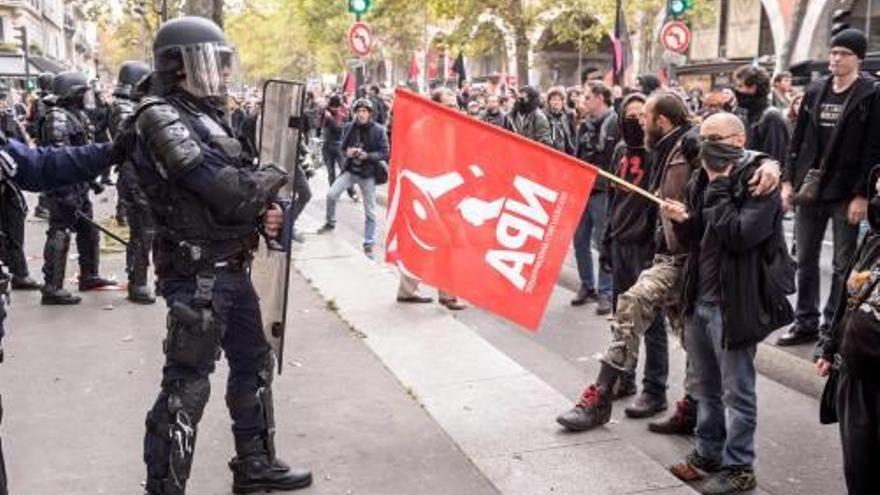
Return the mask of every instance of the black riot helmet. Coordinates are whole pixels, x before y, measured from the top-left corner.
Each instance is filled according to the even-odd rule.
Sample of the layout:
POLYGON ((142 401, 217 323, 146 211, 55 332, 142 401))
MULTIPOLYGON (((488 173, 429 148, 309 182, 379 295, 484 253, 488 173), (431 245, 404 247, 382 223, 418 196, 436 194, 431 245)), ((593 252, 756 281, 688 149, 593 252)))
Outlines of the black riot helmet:
POLYGON ((52 91, 53 88, 54 74, 48 72, 44 72, 39 75, 37 81, 37 85, 40 90, 47 93, 52 91))
POLYGON ((64 71, 54 77, 52 91, 57 97, 60 102, 66 100, 74 101, 81 100, 90 87, 87 77, 82 72, 76 71, 64 71))
POLYGON ((121 96, 130 96, 134 87, 152 72, 150 68, 145 62, 131 60, 123 63, 120 67, 117 81, 117 85, 114 91, 114 95, 121 96))
POLYGON ((172 75, 181 88, 198 97, 210 97, 225 96, 227 92, 226 80, 231 71, 235 52, 232 46, 228 44, 222 29, 210 20, 202 17, 183 17, 169 21, 162 25, 158 31, 153 45, 154 67, 157 72, 165 76, 172 75))

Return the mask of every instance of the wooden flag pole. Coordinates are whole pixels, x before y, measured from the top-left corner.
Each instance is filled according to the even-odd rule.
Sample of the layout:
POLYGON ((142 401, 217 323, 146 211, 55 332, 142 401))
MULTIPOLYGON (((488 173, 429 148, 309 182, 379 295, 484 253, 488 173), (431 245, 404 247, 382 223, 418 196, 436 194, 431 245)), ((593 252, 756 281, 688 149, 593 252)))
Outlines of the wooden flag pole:
POLYGON ((640 187, 630 183, 621 178, 594 165, 582 161, 580 165, 593 170, 599 175, 609 180, 622 187, 632 191, 660 205, 664 204, 665 200, 654 194, 640 187))

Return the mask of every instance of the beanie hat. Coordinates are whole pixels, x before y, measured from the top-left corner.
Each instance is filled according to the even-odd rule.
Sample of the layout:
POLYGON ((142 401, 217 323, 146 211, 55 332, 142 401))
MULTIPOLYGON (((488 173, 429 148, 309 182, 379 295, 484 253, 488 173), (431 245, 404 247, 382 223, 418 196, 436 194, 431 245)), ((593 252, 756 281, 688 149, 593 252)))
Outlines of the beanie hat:
POLYGON ((867 40, 863 32, 857 29, 849 28, 842 31, 833 37, 831 41, 831 48, 838 47, 846 48, 850 50, 860 59, 864 59, 867 51, 867 40))

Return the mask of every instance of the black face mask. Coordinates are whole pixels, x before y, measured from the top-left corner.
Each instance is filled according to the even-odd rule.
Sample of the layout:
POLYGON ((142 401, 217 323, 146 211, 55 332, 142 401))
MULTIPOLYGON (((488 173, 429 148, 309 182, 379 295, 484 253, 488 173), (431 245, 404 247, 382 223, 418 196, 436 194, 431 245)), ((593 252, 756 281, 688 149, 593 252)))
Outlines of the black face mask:
POLYGON ((762 100, 766 100, 766 98, 759 96, 755 94, 749 94, 737 91, 735 91, 736 100, 739 106, 748 109, 753 109, 761 105, 762 100))
POLYGON ((644 130, 641 125, 638 118, 626 118, 621 121, 621 128, 622 136, 627 146, 632 148, 643 147, 645 146, 645 135, 644 130))
POLYGON ((875 195, 869 202, 867 213, 867 218, 872 230, 876 231, 880 231, 880 195, 875 195))
POLYGON ((705 141, 700 145, 699 157, 704 165, 714 172, 723 172, 731 163, 735 163, 742 159, 744 155, 744 149, 738 146, 721 142, 705 141))

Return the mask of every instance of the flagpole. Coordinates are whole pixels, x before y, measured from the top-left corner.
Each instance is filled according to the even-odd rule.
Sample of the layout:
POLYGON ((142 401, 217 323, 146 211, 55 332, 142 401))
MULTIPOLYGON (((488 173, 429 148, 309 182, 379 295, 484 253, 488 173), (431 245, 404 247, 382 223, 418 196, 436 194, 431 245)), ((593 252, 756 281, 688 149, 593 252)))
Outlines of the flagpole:
POLYGON ((658 196, 621 178, 616 175, 606 171, 599 167, 585 162, 581 162, 580 165, 594 171, 599 175, 622 187, 638 194, 662 206, 666 201, 658 196))

